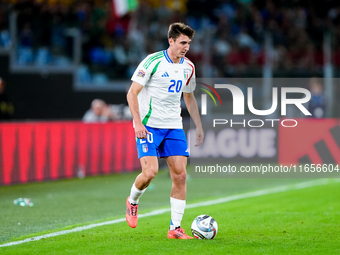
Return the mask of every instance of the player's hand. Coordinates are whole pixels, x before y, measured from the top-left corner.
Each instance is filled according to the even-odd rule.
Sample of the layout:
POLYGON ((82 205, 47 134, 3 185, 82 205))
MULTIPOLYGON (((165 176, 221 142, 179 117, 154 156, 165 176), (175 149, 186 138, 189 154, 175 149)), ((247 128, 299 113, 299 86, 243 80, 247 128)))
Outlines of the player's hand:
POLYGON ((204 136, 202 128, 196 128, 196 142, 195 147, 196 147, 200 146, 203 142, 204 138, 204 136))
POLYGON ((147 134, 151 134, 142 123, 138 124, 135 124, 135 136, 139 139, 145 139, 147 138, 147 134))

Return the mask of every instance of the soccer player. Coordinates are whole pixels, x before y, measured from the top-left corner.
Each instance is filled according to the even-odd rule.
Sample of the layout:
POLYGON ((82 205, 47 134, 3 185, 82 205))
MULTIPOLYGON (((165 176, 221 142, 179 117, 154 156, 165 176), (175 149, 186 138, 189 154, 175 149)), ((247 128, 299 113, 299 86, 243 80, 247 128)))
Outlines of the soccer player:
POLYGON ((138 152, 143 172, 137 176, 126 202, 126 220, 130 227, 135 228, 137 224, 137 215, 139 199, 158 172, 158 157, 165 158, 169 168, 172 184, 170 201, 171 209, 171 222, 167 238, 180 239, 193 239, 188 236, 181 227, 181 221, 184 213, 186 202, 186 171, 188 152, 188 147, 185 134, 183 130, 180 102, 182 91, 186 106, 196 126, 196 147, 203 143, 203 131, 196 100, 193 93, 195 86, 195 68, 193 63, 185 57, 195 32, 191 27, 182 23, 174 23, 169 26, 168 35, 169 49, 148 55, 139 65, 132 76, 132 84, 127 95, 127 99, 133 119, 138 152))

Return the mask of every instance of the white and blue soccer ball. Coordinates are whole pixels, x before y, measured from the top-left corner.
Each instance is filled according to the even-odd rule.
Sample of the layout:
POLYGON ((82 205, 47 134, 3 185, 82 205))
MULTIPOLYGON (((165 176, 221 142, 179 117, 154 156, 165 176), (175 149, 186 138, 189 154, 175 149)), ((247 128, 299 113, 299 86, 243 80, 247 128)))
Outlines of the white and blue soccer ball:
POLYGON ((214 239, 218 231, 218 227, 217 223, 215 219, 208 215, 203 214, 196 217, 192 223, 191 227, 191 231, 194 237, 198 239, 214 239))

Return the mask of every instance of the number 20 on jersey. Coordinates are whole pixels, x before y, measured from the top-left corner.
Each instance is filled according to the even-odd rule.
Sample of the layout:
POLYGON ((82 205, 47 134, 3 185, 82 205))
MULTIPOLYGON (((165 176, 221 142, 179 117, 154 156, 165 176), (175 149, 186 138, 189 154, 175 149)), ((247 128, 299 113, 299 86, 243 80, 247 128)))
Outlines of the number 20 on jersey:
POLYGON ((172 80, 170 81, 171 83, 168 89, 168 92, 173 93, 177 92, 177 93, 181 91, 182 85, 182 80, 172 80))

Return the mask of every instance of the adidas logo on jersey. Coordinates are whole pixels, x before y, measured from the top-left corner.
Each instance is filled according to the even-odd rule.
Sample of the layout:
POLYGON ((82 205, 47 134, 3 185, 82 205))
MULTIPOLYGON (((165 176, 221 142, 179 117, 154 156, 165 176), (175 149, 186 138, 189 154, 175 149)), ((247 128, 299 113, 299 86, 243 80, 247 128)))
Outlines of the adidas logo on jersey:
POLYGON ((169 77, 169 75, 166 71, 161 77, 169 77))

